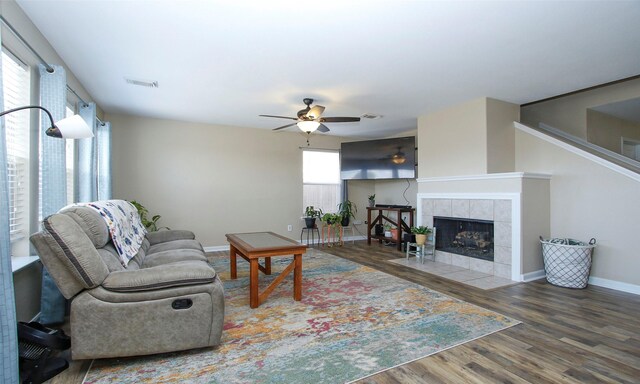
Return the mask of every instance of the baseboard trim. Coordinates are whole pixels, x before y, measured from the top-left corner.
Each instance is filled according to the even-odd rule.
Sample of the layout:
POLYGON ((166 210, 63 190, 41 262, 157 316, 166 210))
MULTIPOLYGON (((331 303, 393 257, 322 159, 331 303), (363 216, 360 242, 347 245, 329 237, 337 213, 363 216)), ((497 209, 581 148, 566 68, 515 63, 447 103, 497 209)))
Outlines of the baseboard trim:
POLYGON ((589 284, 605 288, 613 289, 619 291, 640 295, 640 286, 632 284, 596 277, 590 277, 588 281, 589 284))
POLYGON ((203 247, 204 251, 207 252, 230 251, 229 250, 229 245, 224 245, 220 246, 213 246, 203 247))
POLYGON ((527 273, 521 275, 520 278, 522 282, 529 282, 543 278, 546 276, 545 270, 543 269, 527 273))

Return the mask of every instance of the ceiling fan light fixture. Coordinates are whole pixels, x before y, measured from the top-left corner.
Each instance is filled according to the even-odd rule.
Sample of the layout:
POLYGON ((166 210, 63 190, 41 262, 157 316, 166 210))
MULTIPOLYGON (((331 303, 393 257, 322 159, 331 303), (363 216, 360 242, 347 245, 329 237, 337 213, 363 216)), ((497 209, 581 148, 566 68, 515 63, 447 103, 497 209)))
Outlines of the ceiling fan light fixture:
POLYGON ((316 121, 301 121, 297 123, 297 125, 303 132, 310 133, 315 131, 320 125, 320 123, 316 121))
POLYGON ((401 153, 397 153, 393 155, 391 161, 395 164, 403 164, 406 160, 406 158, 401 153))

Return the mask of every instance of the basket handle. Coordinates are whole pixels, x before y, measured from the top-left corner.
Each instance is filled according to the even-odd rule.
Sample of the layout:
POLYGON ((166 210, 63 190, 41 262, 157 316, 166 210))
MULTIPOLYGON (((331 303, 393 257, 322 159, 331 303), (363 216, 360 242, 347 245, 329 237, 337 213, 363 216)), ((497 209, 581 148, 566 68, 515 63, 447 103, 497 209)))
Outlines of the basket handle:
POLYGON ((589 245, 594 245, 596 244, 596 240, 595 238, 591 238, 590 242, 589 240, 589 245))

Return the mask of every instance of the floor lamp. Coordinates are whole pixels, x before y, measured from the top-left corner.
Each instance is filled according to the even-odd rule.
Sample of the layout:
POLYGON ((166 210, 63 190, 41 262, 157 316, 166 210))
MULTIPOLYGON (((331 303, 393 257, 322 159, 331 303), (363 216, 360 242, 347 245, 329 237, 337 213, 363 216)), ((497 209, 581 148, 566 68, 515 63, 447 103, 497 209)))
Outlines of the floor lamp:
POLYGON ((50 120, 51 125, 45 132, 47 136, 66 139, 74 139, 89 138, 94 136, 92 131, 81 116, 76 115, 60 120, 56 123, 54 123, 54 119, 49 111, 43 107, 39 106, 24 106, 5 111, 0 113, 0 117, 17 111, 28 109, 40 109, 46 113, 50 120))

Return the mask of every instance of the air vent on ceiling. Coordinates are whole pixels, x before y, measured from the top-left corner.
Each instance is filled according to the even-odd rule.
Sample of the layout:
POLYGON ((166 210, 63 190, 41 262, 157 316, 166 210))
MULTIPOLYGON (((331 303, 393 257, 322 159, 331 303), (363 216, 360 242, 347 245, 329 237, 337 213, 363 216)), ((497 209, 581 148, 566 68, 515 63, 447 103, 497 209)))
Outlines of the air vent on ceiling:
POLYGON ((383 117, 382 115, 379 115, 371 113, 364 113, 366 114, 362 114, 361 117, 363 119, 379 119, 383 117))
POLYGON ((146 87, 151 88, 158 88, 158 82, 156 81, 137 80, 135 79, 125 78, 125 81, 129 84, 146 87))

